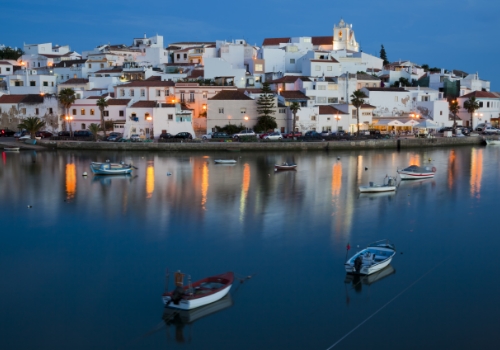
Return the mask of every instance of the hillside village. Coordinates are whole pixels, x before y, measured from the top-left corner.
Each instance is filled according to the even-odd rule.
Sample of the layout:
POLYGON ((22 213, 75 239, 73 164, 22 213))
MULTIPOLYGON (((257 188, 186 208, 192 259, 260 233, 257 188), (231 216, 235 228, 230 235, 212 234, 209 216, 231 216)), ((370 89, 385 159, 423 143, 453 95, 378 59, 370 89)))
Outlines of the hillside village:
POLYGON ((452 126, 454 119, 449 109, 449 101, 456 100, 460 108, 456 116, 459 124, 473 128, 482 123, 498 124, 500 112, 500 93, 490 92, 490 82, 479 78, 478 73, 469 74, 458 70, 431 69, 410 61, 384 62, 381 58, 362 52, 352 25, 341 20, 333 28, 333 36, 265 38, 260 46, 252 45, 243 40, 204 42, 176 42, 165 44, 161 35, 132 38, 132 45, 116 44, 100 45, 91 50, 79 53, 72 51, 69 45, 25 44, 22 49, 23 53, 17 60, 0 59, 0 127, 15 130, 23 118, 33 116, 45 118, 47 131, 65 130, 67 120, 74 130, 87 129, 91 123, 100 123, 100 111, 96 101, 104 97, 108 105, 103 112, 106 121, 112 121, 112 129, 125 135, 138 134, 148 138, 156 138, 163 132, 176 133, 186 131, 198 136, 229 124, 250 128, 254 127, 259 117, 257 102, 262 93, 263 84, 269 85, 274 97, 274 116, 279 132, 292 131, 294 114, 290 107, 295 101, 301 108, 296 111, 295 130, 303 132, 310 130, 354 132, 358 130, 378 129, 384 132, 394 129, 406 130, 426 119, 431 119, 441 127, 452 126), (67 111, 57 98, 62 89, 74 89, 76 99, 67 111), (358 110, 351 102, 351 96, 357 89, 365 93, 364 104, 358 110), (472 114, 463 106, 472 96, 480 107, 472 114))

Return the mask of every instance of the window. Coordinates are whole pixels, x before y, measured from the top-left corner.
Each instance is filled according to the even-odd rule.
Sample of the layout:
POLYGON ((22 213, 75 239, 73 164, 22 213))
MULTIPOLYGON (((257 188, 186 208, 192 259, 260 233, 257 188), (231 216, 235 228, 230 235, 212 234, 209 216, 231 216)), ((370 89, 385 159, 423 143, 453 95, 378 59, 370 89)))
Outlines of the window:
POLYGON ((156 96, 159 97, 161 96, 161 90, 156 90, 156 96))
POLYGON ((168 114, 168 120, 173 120, 173 114, 168 114))
POLYGON ((51 83, 51 87, 54 87, 54 82, 52 81, 51 83))
POLYGON ((319 65, 316 65, 315 67, 315 71, 320 71, 321 69, 319 65))
POLYGON ((10 71, 11 70, 9 66, 8 68, 7 66, 6 71, 10 71))
POLYGON ((443 113, 444 112, 440 111, 440 115, 443 115, 443 113))
POLYGON ((295 64, 295 59, 290 59, 290 64, 295 64))
POLYGON ((286 112, 286 109, 284 108, 280 108, 278 111, 278 113, 283 114, 287 113, 286 112))
POLYGON ((90 115, 95 115, 95 110, 94 109, 90 109, 90 115))
POLYGON ((129 93, 130 94, 128 95, 133 97, 134 95, 134 90, 132 89, 130 89, 129 93))
POLYGON ((357 111, 358 110, 354 109, 352 111, 352 117, 356 117, 357 115, 357 111))
POLYGON ((48 108, 48 112, 49 114, 53 114, 53 109, 52 108, 48 108))
POLYGON ((82 130, 86 129, 86 124, 84 123, 81 124, 81 129, 84 129, 82 130))
POLYGON ((206 99, 207 98, 208 92, 204 91, 203 93, 202 91, 202 98, 206 99))
POLYGON ((177 54, 177 59, 180 59, 180 54, 177 54))
POLYGON ((263 65, 261 64, 255 64, 255 71, 262 72, 263 70, 263 65))
POLYGON ((479 102, 479 107, 483 108, 481 107, 483 107, 483 102, 479 102))
POLYGON ((76 109, 72 109, 72 114, 74 115, 78 114, 77 113, 76 109))
POLYGON ((219 108, 219 113, 222 114, 224 113, 224 108, 219 108))
POLYGON ((332 71, 332 66, 327 66, 327 71, 332 71))
POLYGON ((328 103, 338 103, 338 98, 334 97, 336 98, 328 98, 328 103))
POLYGON ((189 102, 195 102, 194 91, 191 91, 190 94, 189 102))
POLYGON ((326 103, 327 99, 326 97, 317 97, 316 102, 319 103, 326 103))
POLYGON ((487 102, 487 107, 490 107, 490 102, 487 102))
POLYGON ((240 108, 240 113, 245 114, 246 112, 246 108, 240 108))
POLYGON ((35 108, 35 115, 39 115, 39 108, 35 108))
POLYGON ((107 110, 103 111, 103 116, 108 117, 109 117, 109 111, 105 111, 107 110))
POLYGON ((187 55, 188 54, 184 53, 184 59, 187 59, 187 55))
POLYGON ((429 96, 422 96, 421 99, 421 101, 429 101, 429 96))
POLYGON ((124 111, 122 110, 120 111, 119 112, 119 116, 122 117, 124 116, 124 111))
POLYGON ((165 90, 164 93, 164 94, 166 97, 169 96, 169 90, 165 90))
POLYGON ((21 112, 22 114, 26 114, 26 108, 21 108, 21 112))
POLYGON ((312 116, 311 117, 311 121, 316 121, 316 116, 314 115, 312 116))
POLYGON ((140 92, 141 97, 144 97, 145 95, 145 89, 141 89, 140 92))
POLYGON ((85 109, 82 108, 81 110, 81 114, 82 116, 85 115, 85 109))
POLYGON ((43 86, 48 86, 48 82, 47 81, 43 81, 43 86))
POLYGON ((88 68, 92 68, 92 64, 90 64, 89 63, 88 68))
POLYGON ((326 90, 326 86, 324 85, 318 85, 317 88, 319 90, 326 90))
POLYGON ((125 96, 125 92, 124 89, 120 89, 120 96, 123 96, 121 97, 125 96))
POLYGON ((30 86, 36 86, 36 82, 34 81, 30 81, 30 86))
POLYGON ((102 62, 100 65, 100 68, 104 68, 104 64, 102 62))

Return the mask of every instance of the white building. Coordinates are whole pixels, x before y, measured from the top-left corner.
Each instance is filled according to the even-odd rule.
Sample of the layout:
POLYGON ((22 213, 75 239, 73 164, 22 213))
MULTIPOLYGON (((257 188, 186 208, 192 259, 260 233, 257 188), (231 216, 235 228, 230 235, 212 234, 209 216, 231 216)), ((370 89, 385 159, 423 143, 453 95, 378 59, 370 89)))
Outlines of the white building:
POLYGON ((46 127, 43 129, 50 131, 58 129, 59 111, 58 100, 52 95, 29 94, 19 95, 14 94, 6 95, 8 94, 0 96, 0 123, 1 127, 5 127, 13 130, 17 130, 17 126, 25 117, 38 117, 46 122, 46 127))
POLYGON ((500 114, 500 97, 496 94, 486 91, 475 91, 457 98, 460 108, 458 115, 464 122, 464 125, 475 129, 480 123, 491 123, 491 118, 499 118, 500 114), (465 102, 474 96, 480 107, 472 116, 465 107, 465 102))

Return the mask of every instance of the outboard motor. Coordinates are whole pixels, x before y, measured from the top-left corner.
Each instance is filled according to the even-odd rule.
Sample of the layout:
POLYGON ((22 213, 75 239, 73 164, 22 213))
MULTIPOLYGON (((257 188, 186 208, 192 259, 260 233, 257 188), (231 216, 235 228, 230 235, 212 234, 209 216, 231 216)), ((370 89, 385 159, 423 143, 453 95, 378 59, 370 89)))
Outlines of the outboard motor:
POLYGON ((355 271, 358 273, 360 273, 362 266, 362 262, 363 260, 361 256, 359 256, 355 259, 354 263, 355 271))
POLYGON ((388 184, 389 186, 393 186, 394 184, 394 178, 390 177, 388 179, 388 184))
POLYGON ((184 289, 180 286, 177 286, 173 292, 172 294, 171 301, 176 305, 178 305, 184 293, 184 289))

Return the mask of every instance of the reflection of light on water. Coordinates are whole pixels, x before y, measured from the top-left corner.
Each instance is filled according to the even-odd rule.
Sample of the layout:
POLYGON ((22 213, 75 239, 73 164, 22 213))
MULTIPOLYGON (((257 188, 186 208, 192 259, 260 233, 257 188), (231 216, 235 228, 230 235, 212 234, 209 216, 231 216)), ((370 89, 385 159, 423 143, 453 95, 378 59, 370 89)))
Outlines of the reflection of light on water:
POLYGON ((363 165, 363 156, 359 155, 357 158, 357 167, 356 172, 357 178, 357 182, 360 182, 362 177, 363 171, 362 173, 363 165))
POLYGON ((246 200, 248 193, 250 182, 250 167, 248 163, 245 163, 244 165, 242 186, 240 200, 240 221, 244 221, 243 220, 245 209, 246 200))
POLYGON ((76 189, 76 171, 75 164, 71 163, 72 164, 66 164, 65 174, 67 199, 73 199, 75 195, 76 189))
POLYGON ((471 192, 471 196, 475 196, 478 198, 480 197, 480 193, 482 177, 483 165, 483 149, 478 149, 472 148, 471 165, 471 176, 470 180, 471 192))
POLYGON ((203 163, 202 171, 201 186, 201 194, 202 198, 201 201, 201 205, 203 210, 206 210, 207 195, 209 184, 209 172, 207 163, 203 163))
POLYGON ((146 194, 147 194, 146 198, 151 198, 154 191, 154 184, 155 186, 154 180, 155 182, 154 175, 154 166, 151 164, 147 166, 146 171, 146 194))
POLYGON ((449 157, 448 176, 448 185, 450 189, 452 188, 454 177, 456 155, 454 150, 451 150, 449 157))
POLYGON ((420 157, 420 155, 416 154, 411 154, 410 157, 409 165, 415 165, 420 166, 421 162, 420 157))
POLYGON ((342 168, 341 163, 335 163, 332 168, 332 184, 331 182, 332 188, 332 196, 333 198, 337 197, 340 193, 341 186, 342 180, 342 168))

